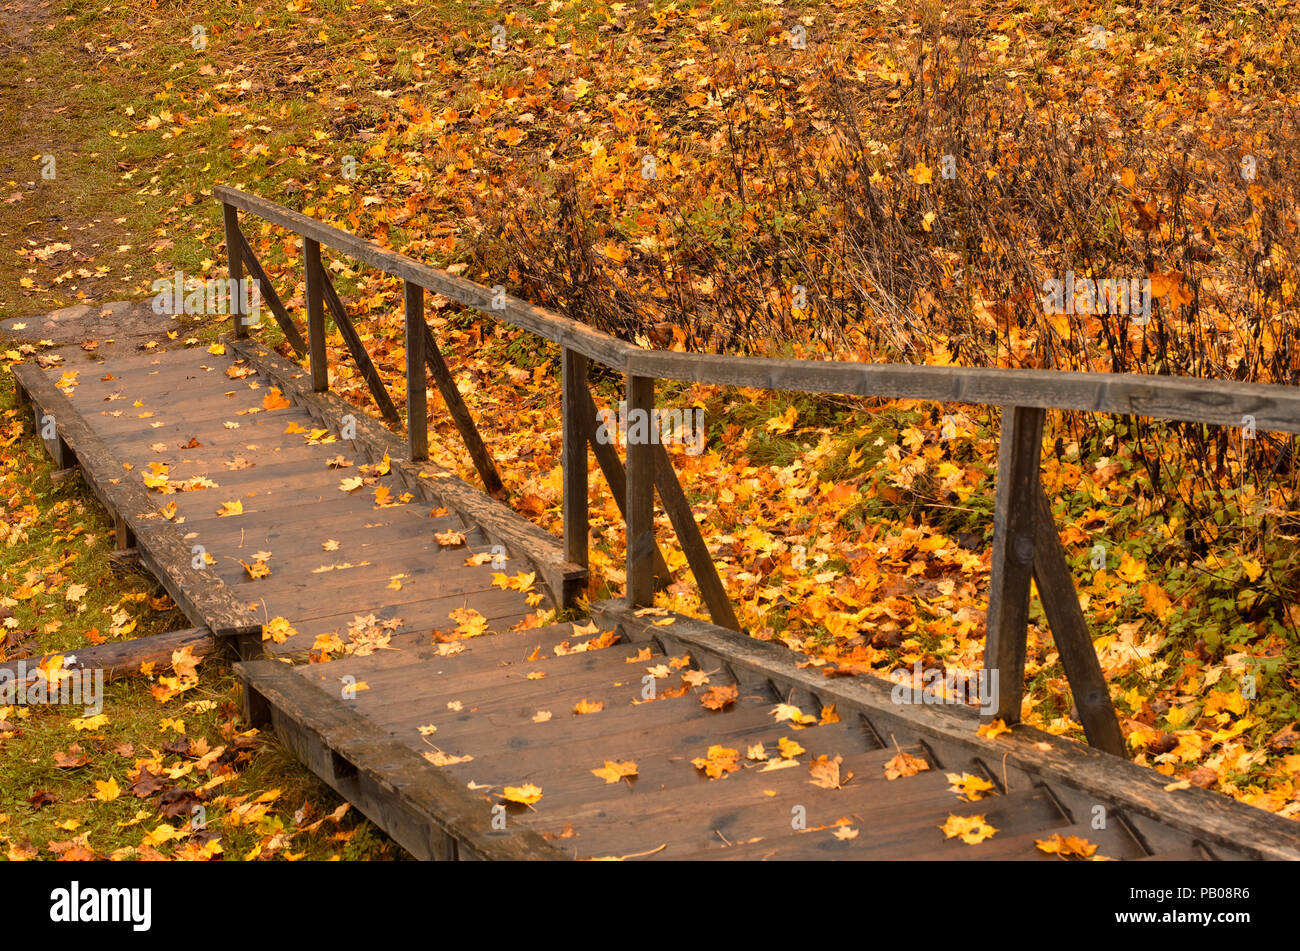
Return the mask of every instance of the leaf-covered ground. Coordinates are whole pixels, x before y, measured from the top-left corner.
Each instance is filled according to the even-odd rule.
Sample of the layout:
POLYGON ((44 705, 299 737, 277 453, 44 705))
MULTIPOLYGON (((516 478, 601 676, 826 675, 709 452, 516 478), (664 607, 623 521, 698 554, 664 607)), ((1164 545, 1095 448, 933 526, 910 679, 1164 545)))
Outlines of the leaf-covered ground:
MULTIPOLYGON (((1293 13, 1248 4, 1180 2, 1157 7, 988 1, 960 6, 849 3, 319 2, 110 5, 14 0, 4 8, 0 161, 0 319, 147 293, 156 276, 221 274, 222 229, 211 186, 231 183, 438 265, 654 344, 940 363, 986 363, 1194 373, 1294 383, 1295 177, 1276 150, 1293 128, 1297 92, 1293 13), (1070 269, 1099 276, 1152 276, 1153 324, 1032 312, 1040 279, 1070 269), (958 155, 960 191, 944 190, 943 155, 958 155), (1238 174, 1243 155, 1258 157, 1258 178, 1238 174), (43 156, 53 154, 58 175, 42 179, 43 156)), ((1138 762, 1286 815, 1300 815, 1296 528, 1290 444, 1163 430, 1134 420, 1051 416, 1043 475, 1125 733, 1138 762)), ((881 674, 914 664, 977 671, 982 650, 998 414, 972 407, 813 398, 702 386, 660 385, 659 406, 703 409, 708 448, 673 460, 746 628, 804 651, 816 665, 881 674)), ((559 531, 558 354, 548 346, 434 297, 430 320, 520 512, 559 531)), ((115 613, 153 611, 105 567, 102 516, 71 488, 37 490, 34 440, 17 438, 6 472, 23 487, 4 523, 102 536, 72 567, 14 541, 4 556, 5 603, 37 649, 76 647, 115 613), (68 581, 87 585, 87 611, 68 610, 68 581)), ((146 845, 114 827, 132 815, 94 800, 96 778, 128 789, 143 753, 112 759, 119 741, 157 749, 161 718, 201 723, 209 747, 238 744, 233 685, 204 665, 199 685, 217 706, 191 713, 194 690, 163 703, 124 683, 139 718, 96 743, 92 778, 35 764, 22 789, 60 788, 70 818, 96 817, 88 848, 100 854, 146 845)), ((331 259, 330 270, 397 402, 404 402, 401 287, 350 261, 331 259)), ((1035 601, 1024 720, 1081 739, 1059 661, 1035 601)), ((623 550, 617 506, 599 481, 593 485, 593 599, 621 591, 623 550)), ((246 217, 245 232, 292 310, 302 308, 301 249, 287 233, 246 217)), ((7 802, 10 847, 71 839, 27 803, 7 802)), ((51 756, 81 736, 68 726, 57 734, 5 738, 4 764, 51 756)), ((660 519, 662 545, 680 579, 660 604, 703 614, 669 525, 660 519)), ((431 401, 435 459, 475 481, 435 395, 431 401)), ((338 336, 332 339, 333 386, 363 407, 370 399, 338 336)), ((207 345, 224 322, 185 319, 171 344, 207 345)), ((284 852, 337 847, 311 834, 279 841, 284 852)), ((286 792, 270 810, 289 827, 299 803, 286 792)), ((619 380, 596 374, 597 399, 617 402, 619 380)), ((228 855, 257 851, 261 838, 222 840, 228 855)), ((239 772, 249 803, 263 791, 252 768, 239 772)), ((28 338, 5 355, 17 361, 44 350, 28 338)))

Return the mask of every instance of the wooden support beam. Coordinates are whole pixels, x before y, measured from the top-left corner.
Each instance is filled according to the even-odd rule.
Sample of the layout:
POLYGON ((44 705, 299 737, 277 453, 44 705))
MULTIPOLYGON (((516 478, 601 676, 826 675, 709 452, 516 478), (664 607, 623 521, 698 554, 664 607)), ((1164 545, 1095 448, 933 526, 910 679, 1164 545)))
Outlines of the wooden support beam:
MULTIPOLYGON (((583 427, 598 464, 625 521, 627 517, 627 484, 625 468, 619 457, 612 438, 604 441, 597 438, 597 408, 588 388, 584 387, 586 407, 582 422, 583 427)), ((656 591, 666 589, 672 582, 672 577, 661 550, 656 543, 653 553, 656 591)))
POLYGON ((428 459, 428 441, 425 348, 427 328, 424 316, 424 288, 407 281, 404 285, 404 293, 408 439, 409 457, 413 462, 428 459))
POLYGON ((497 499, 502 499, 506 496, 505 489, 490 453, 486 447, 440 350, 426 321, 424 325, 424 350, 427 366, 467 449, 488 494, 497 499))
POLYGON ((163 667, 170 666, 173 651, 190 647, 195 658, 201 658, 216 650, 216 638, 208 629, 199 627, 169 632, 62 652, 56 652, 20 661, 12 661, 0 666, 0 670, 8 671, 11 677, 17 679, 20 662, 28 676, 43 663, 56 656, 64 656, 64 670, 103 670, 106 679, 119 676, 132 676, 140 673, 141 664, 150 663, 163 667))
POLYGON ((116 551, 124 551, 137 548, 137 542, 135 534, 125 518, 119 513, 114 513, 115 547, 116 551))
POLYGON ((656 546, 654 526, 655 459, 649 432, 649 421, 653 415, 655 382, 653 378, 628 375, 626 379, 627 418, 634 422, 640 415, 645 422, 646 433, 637 435, 630 422, 627 443, 626 540, 626 595, 629 606, 633 608, 652 604, 654 591, 654 553, 656 546))
POLYGON ((286 339, 300 359, 307 355, 307 346, 301 334, 275 290, 271 281, 262 267, 242 230, 236 224, 236 231, 243 259, 253 278, 257 282, 260 295, 265 299, 286 339))
POLYGON ((588 436, 584 425, 589 397, 587 386, 588 358, 574 350, 565 347, 562 352, 562 420, 563 536, 566 560, 589 568, 589 474, 587 450, 588 436))
POLYGON ((363 377, 367 384, 384 419, 394 426, 400 425, 401 418, 357 332, 345 310, 329 277, 322 269, 321 278, 325 301, 363 377))
POLYGON ((310 367, 313 392, 322 393, 328 391, 328 367, 325 335, 323 273, 319 243, 309 238, 303 238, 303 251, 305 270, 305 289, 310 367))
POLYGON ((1039 489, 1040 458, 1045 411, 1038 407, 1004 406, 997 469, 993 543, 989 600, 986 620, 985 671, 997 671, 997 717, 1009 724, 1019 721, 1023 692, 1030 586, 1034 560, 1034 498, 1039 489))
POLYGON ((238 211, 233 204, 223 203, 223 221, 228 262, 228 272, 231 283, 231 312, 234 323, 234 334, 238 339, 248 336, 248 330, 244 320, 242 296, 238 291, 239 283, 243 277, 243 265, 239 238, 238 211))
POLYGON ((1117 756, 1126 757, 1126 746, 1103 673, 1078 600, 1073 581, 1057 532, 1047 496, 1039 484, 1034 494, 1034 554, 1033 573, 1039 595, 1072 692, 1079 717, 1090 745, 1117 756))
POLYGON ((682 489, 669 455, 663 445, 657 442, 653 446, 655 457, 655 482, 664 507, 674 527, 713 623, 735 631, 743 630, 694 517, 691 506, 682 489))

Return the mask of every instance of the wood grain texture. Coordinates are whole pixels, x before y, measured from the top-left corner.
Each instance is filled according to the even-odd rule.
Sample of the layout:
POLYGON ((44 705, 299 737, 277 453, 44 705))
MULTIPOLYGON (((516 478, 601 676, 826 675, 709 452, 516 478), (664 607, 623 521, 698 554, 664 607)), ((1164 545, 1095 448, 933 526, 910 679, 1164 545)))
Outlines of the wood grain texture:
POLYGON ((1024 407, 1004 407, 997 470, 993 541, 983 669, 997 672, 995 716, 1010 724, 1020 720, 1024 673, 1030 589, 1034 561, 1035 495, 1038 491, 1044 410, 1024 407))

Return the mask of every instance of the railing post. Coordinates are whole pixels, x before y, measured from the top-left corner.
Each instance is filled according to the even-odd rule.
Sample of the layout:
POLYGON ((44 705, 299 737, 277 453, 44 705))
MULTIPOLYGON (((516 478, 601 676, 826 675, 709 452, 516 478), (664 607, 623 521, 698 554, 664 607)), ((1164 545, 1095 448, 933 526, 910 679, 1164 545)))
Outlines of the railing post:
POLYGON ((428 459, 427 405, 425 351, 424 288, 406 280, 404 286, 408 442, 411 461, 418 461, 428 459))
POLYGON ((652 605, 654 593, 654 553, 656 549, 653 518, 655 462, 651 434, 655 385, 654 378, 628 374, 626 378, 627 468, 626 535, 626 595, 630 608, 652 605))
POLYGON ((243 295, 241 289, 243 274, 243 261, 240 249, 238 211, 233 205, 222 203, 223 220, 228 262, 228 272, 230 280, 230 307, 234 322, 234 334, 237 339, 247 337, 248 333, 243 310, 243 295))
POLYGON ((989 600, 986 618, 985 672, 997 675, 995 684, 997 709, 995 715, 1006 723, 1019 722, 1023 692, 1030 588, 1035 552, 1034 532, 1045 410, 1038 408, 1004 405, 997 470, 993 544, 989 600))
POLYGON ((570 348, 564 348, 562 355, 562 425, 563 535, 567 560, 585 569, 589 567, 588 537, 589 529, 589 478, 586 425, 589 396, 587 390, 588 359, 570 348))
POLYGON ((303 238, 303 254, 305 270, 308 348, 313 392, 324 392, 328 390, 328 372, 325 339, 323 273, 319 243, 309 238, 303 238))

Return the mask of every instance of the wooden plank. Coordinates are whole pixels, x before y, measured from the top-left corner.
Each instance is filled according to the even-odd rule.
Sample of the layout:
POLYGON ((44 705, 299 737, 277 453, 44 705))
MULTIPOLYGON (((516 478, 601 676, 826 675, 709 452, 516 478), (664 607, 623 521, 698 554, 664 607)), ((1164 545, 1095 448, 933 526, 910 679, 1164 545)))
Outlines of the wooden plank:
POLYGON ((418 859, 448 855, 436 840, 444 836, 456 841, 455 856, 507 860, 558 859, 564 855, 534 832, 511 820, 503 832, 492 830, 491 802, 424 761, 419 755, 274 660, 235 664, 249 697, 246 708, 249 718, 257 725, 273 724, 319 775, 418 859))
POLYGON ((764 389, 986 405, 1013 405, 1043 409, 1062 409, 1132 415, 1242 427, 1244 414, 1254 415, 1258 430, 1300 433, 1300 387, 1157 375, 1094 373, 1023 369, 993 369, 784 359, 634 350, 628 356, 624 372, 657 378, 764 389))
POLYGON ((1034 558, 1033 571, 1037 589, 1089 744, 1117 756, 1126 757, 1126 745, 1110 696, 1107 684, 1095 651, 1056 529, 1049 502, 1039 483, 1033 497, 1034 558))
POLYGON ((1209 843, 1256 858, 1300 860, 1300 830, 1294 822, 1261 809, 1247 808, 1224 796, 1195 787, 1166 792, 1167 777, 1095 749, 1022 725, 990 742, 976 735, 979 717, 973 710, 952 706, 895 704, 891 683, 877 677, 825 678, 813 668, 799 668, 800 655, 776 643, 760 641, 681 614, 669 614, 674 623, 664 628, 651 623, 665 618, 637 618, 621 598, 592 604, 592 615, 603 626, 615 624, 635 643, 654 639, 669 630, 678 643, 691 647, 692 657, 720 655, 738 676, 747 671, 771 681, 782 694, 792 689, 806 689, 828 704, 833 703, 842 717, 846 712, 864 715, 882 736, 896 735, 900 742, 913 735, 930 744, 947 744, 993 760, 998 775, 1003 765, 1063 781, 1095 797, 1095 802, 1145 817, 1209 843))
MULTIPOLYGON (((625 469, 612 440, 601 440, 597 438, 597 408, 589 388, 585 388, 585 413, 582 424, 593 453, 620 512, 626 522, 627 510, 627 485, 625 469)), ((656 541, 653 553, 653 560, 656 590, 665 590, 672 582, 672 576, 661 550, 656 541)))
POLYGON ((304 237, 303 248, 305 275, 305 294, 312 389, 316 392, 326 392, 328 388, 328 363, 324 311, 324 276, 319 243, 304 237))
POLYGON ((653 553, 655 549, 654 516, 655 459, 649 431, 649 422, 653 415, 655 381, 649 377, 629 375, 626 379, 626 413, 629 421, 627 443, 626 544, 626 595, 629 605, 634 607, 652 604, 654 593, 653 553), (639 416, 644 422, 645 432, 642 438, 634 439, 633 423, 639 416))
POLYGON ((596 330, 579 321, 544 310, 507 295, 504 300, 494 299, 491 289, 429 266, 264 199, 224 186, 217 186, 213 192, 218 200, 250 212, 397 277, 411 281, 425 288, 540 335, 620 370, 625 356, 635 348, 596 330))
POLYGON ((997 470, 993 547, 984 657, 984 671, 996 672, 996 716, 1009 724, 1019 721, 1022 701, 1030 587, 1034 558, 1034 495, 1038 489, 1044 410, 1025 407, 1004 407, 997 470))
POLYGON ((257 282, 260 295, 268 304, 286 339, 301 359, 307 355, 307 348, 302 336, 281 300, 268 276, 262 267, 242 230, 236 226, 236 232, 244 262, 257 282))
POLYGON ((424 289, 408 281, 403 283, 404 301, 408 437, 409 459, 419 462, 428 458, 427 398, 426 393, 426 338, 428 330, 424 315, 424 289))
POLYGON ((243 266, 239 236, 240 231, 237 208, 229 203, 223 203, 223 222, 228 264, 228 272, 232 287, 231 309, 235 335, 239 339, 247 336, 248 330, 243 312, 243 303, 242 296, 237 289, 243 277, 243 266))
POLYGON ((588 361, 586 357, 566 347, 562 353, 562 479, 563 535, 567 560, 585 568, 589 567, 589 475, 587 451, 588 438, 584 420, 589 393, 587 381, 588 361))
POLYGON ((463 441, 488 494, 494 498, 505 500, 506 492, 494 462, 480 435, 469 411, 427 323, 424 323, 424 347, 427 366, 463 441))
POLYGON ((383 417, 394 426, 400 425, 400 416, 360 337, 336 292, 328 275, 322 269, 321 278, 324 298, 336 325, 344 339, 383 417))
POLYGON ((195 658, 202 658, 216 649, 217 639, 205 628, 188 628, 180 630, 61 652, 56 652, 0 665, 0 671, 7 671, 12 678, 19 678, 19 662, 29 674, 53 658, 60 656, 64 658, 62 670, 102 670, 106 678, 139 674, 141 664, 150 663, 164 668, 170 666, 173 651, 189 648, 195 658))
POLYGON ((190 545, 182 540, 177 529, 159 516, 141 481, 126 475, 106 444, 44 373, 31 365, 13 366, 12 372, 32 399, 55 415, 62 438, 75 453, 85 481, 112 512, 120 515, 134 537, 143 564, 158 577, 172 598, 195 626, 204 626, 220 637, 258 628, 215 573, 193 567, 190 545))
POLYGON ((681 487, 670 457, 662 444, 657 442, 653 445, 655 469, 655 481, 663 506, 671 521, 700 590, 711 619, 716 624, 739 632, 742 628, 694 516, 692 508, 681 487))
POLYGON ((304 373, 266 348, 244 341, 231 341, 231 347, 281 388, 285 394, 308 410, 318 421, 336 430, 340 418, 345 414, 354 415, 358 440, 377 459, 387 452, 415 491, 458 513, 470 523, 480 526, 490 537, 516 556, 532 563, 557 603, 569 603, 586 585, 587 570, 566 560, 561 541, 520 516, 498 501, 487 497, 467 483, 429 463, 412 463, 402 458, 402 441, 373 419, 331 393, 313 393, 299 382, 304 373))

